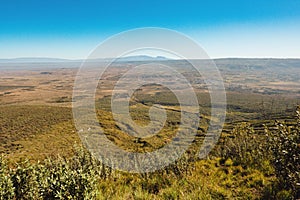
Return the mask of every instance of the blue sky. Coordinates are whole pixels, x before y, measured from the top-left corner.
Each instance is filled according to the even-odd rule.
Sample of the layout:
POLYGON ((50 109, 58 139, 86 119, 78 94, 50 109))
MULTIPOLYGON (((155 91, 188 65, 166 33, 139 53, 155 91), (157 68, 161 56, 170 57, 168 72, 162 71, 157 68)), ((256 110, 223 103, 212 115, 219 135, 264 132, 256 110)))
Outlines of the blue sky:
POLYGON ((75 59, 87 57, 92 50, 107 37, 129 29, 144 27, 160 27, 173 29, 181 32, 193 38, 207 51, 208 55, 214 58, 225 57, 286 57, 300 58, 300 0, 263 0, 259 1, 255 0, 185 1, 156 0, 150 1, 137 0, 119 1, 112 1, 54 0, 50 1, 18 0, 0 0, 0 58, 29 57, 54 57, 75 59))

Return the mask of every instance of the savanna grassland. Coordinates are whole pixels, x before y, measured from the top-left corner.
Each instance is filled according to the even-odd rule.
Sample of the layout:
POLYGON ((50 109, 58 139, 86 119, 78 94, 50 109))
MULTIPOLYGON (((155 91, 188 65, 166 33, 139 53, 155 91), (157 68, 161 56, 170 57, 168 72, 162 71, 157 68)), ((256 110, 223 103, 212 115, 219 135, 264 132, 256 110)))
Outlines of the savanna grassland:
MULTIPOLYGON (((159 61, 180 71, 195 88, 200 108, 201 119, 193 143, 180 159, 164 169, 151 173, 133 174, 111 169, 92 157, 82 145, 73 121, 72 108, 72 92, 78 64, 50 63, 36 64, 31 68, 30 63, 22 64, 22 68, 18 68, 18 64, 6 66, 4 62, 0 65, 0 154, 0 199, 295 199, 300 198, 300 117, 297 107, 300 103, 300 60, 292 59, 220 59, 215 61, 224 80, 227 99, 226 120, 218 143, 210 154, 204 159, 199 159, 197 155, 208 128, 210 120, 210 96, 203 80, 194 77, 194 73, 189 70, 185 61, 159 61)), ((169 89, 158 84, 148 84, 136 90, 130 100, 130 115, 136 123, 143 126, 150 122, 149 110, 152 105, 159 104, 166 110, 167 119, 161 131, 152 137, 139 138, 126 134, 120 126, 115 123, 111 110, 111 94, 115 84, 126 71, 144 62, 117 62, 106 71, 99 82, 95 100, 98 120, 108 139, 126 151, 137 152, 150 152, 161 148, 172 141, 180 124, 180 106, 177 98, 169 89)), ((101 67, 103 63, 95 63, 101 67)))

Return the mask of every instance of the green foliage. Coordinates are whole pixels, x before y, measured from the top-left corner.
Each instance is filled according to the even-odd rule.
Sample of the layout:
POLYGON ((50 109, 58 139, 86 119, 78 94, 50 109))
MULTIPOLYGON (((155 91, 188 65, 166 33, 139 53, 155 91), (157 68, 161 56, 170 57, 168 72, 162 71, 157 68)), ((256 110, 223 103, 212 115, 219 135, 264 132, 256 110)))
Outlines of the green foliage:
POLYGON ((280 187, 280 183, 277 181, 275 181, 265 187, 261 199, 265 199, 267 200, 271 199, 278 200, 291 200, 295 199, 295 198, 292 193, 291 190, 287 190, 283 189, 280 187))
POLYGON ((2 158, 1 177, 7 177, 7 179, 1 179, 1 186, 7 184, 6 188, 1 187, 1 199, 90 199, 198 199, 233 198, 243 197, 246 195, 250 198, 257 197, 257 193, 252 193, 252 191, 259 191, 265 179, 260 171, 250 170, 246 170, 238 166, 234 166, 228 161, 226 166, 219 165, 219 160, 200 160, 196 161, 191 155, 186 154, 180 159, 168 167, 152 173, 136 174, 130 174, 112 170, 93 158, 91 154, 84 149, 76 146, 74 156, 68 159, 60 157, 53 159, 48 159, 40 163, 32 163, 25 161, 17 164, 17 166, 9 169, 2 158), (5 174, 2 173, 6 170, 5 174))
POLYGON ((220 148, 221 148, 220 154, 225 163, 229 159, 233 161, 233 164, 242 166, 245 168, 250 167, 254 167, 261 168, 267 163, 263 161, 266 157, 267 152, 264 149, 264 137, 256 134, 252 127, 247 123, 241 123, 231 132, 230 136, 226 136, 220 148))
POLYGON ((36 199, 39 197, 38 190, 38 181, 35 166, 30 164, 29 161, 23 161, 25 162, 18 163, 16 169, 14 169, 12 175, 11 174, 11 179, 13 183, 15 196, 16 199, 36 199))
POLYGON ((276 122, 276 129, 272 130, 266 129, 266 133, 268 137, 268 141, 267 145, 268 149, 272 152, 271 160, 275 169, 275 172, 279 182, 279 187, 288 191, 291 191, 296 198, 300 198, 300 111, 298 107, 297 116, 297 127, 290 127, 285 124, 286 123, 276 122))
MULTIPOLYGON (((123 173, 104 166, 101 162, 94 159, 91 154, 81 147, 76 146, 73 156, 69 158, 59 157, 45 160, 41 163, 32 163, 25 161, 18 163, 10 169, 4 158, 0 156, 0 199, 198 199, 233 199, 240 198, 255 199, 259 198, 268 199, 292 199, 299 196, 299 133, 300 113, 298 113, 298 125, 291 127, 283 123, 277 123, 277 129, 266 130, 267 136, 255 130, 247 123, 243 123, 234 128, 230 134, 223 138, 224 142, 220 144, 220 157, 212 160, 197 160, 198 143, 173 164, 154 173, 134 174, 123 173)), ((113 127, 110 116, 102 115, 104 120, 100 120, 103 126, 111 127, 111 134, 122 136, 113 127)), ((123 143, 128 146, 130 138, 123 143)), ((135 112, 140 110, 136 103, 135 112)), ((172 121, 177 119, 174 114, 172 121)), ((156 140, 163 140, 158 136, 156 140)), ((165 131, 170 133, 169 128, 165 131)))
POLYGON ((220 154, 222 158, 220 161, 223 166, 230 166, 232 160, 234 165, 240 165, 244 168, 254 168, 263 172, 267 175, 271 175, 274 173, 277 179, 270 185, 266 185, 264 190, 263 199, 291 199, 300 197, 300 112, 297 110, 297 123, 293 125, 290 121, 289 125, 276 121, 275 127, 269 127, 265 126, 265 130, 266 134, 264 135, 257 133, 249 124, 245 123, 240 124, 233 130, 229 136, 225 137, 220 147, 220 154))
POLYGON ((75 150, 75 154, 72 158, 66 159, 67 158, 58 157, 54 160, 48 159, 42 164, 40 163, 32 164, 27 161, 22 162, 17 164, 16 168, 8 170, 5 162, 1 156, 0 187, 0 199, 95 199, 98 193, 97 188, 98 182, 100 179, 104 179, 111 175, 111 170, 106 167, 96 160, 92 158, 91 154, 82 148, 76 147, 75 150))
POLYGON ((0 200, 8 200, 13 198, 15 194, 14 191, 13 183, 10 176, 10 171, 8 168, 6 161, 3 157, 4 156, 0 156, 0 200))

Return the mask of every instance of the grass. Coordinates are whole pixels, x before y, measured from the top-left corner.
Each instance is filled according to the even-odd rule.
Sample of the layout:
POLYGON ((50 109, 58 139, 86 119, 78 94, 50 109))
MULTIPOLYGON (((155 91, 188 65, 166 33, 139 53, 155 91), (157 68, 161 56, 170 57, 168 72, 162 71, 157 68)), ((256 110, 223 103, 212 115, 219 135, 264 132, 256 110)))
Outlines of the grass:
MULTIPOLYGON (((199 94, 198 98, 202 100, 202 118, 198 132, 194 142, 186 153, 191 158, 188 162, 179 160, 176 164, 156 172, 147 174, 130 174, 105 168, 109 175, 103 177, 96 167, 93 172, 80 174, 81 168, 72 168, 74 160, 78 159, 78 152, 73 147, 74 143, 81 144, 72 120, 72 109, 67 107, 36 105, 12 105, 0 106, 0 136, 1 142, 0 149, 8 161, 10 168, 4 177, 14 177, 17 169, 16 163, 20 163, 29 158, 29 169, 36 169, 39 177, 50 177, 46 172, 50 167, 67 176, 74 176, 71 182, 81 187, 78 181, 83 180, 97 181, 93 190, 94 199, 237 199, 258 199, 267 196, 266 191, 272 190, 277 180, 273 168, 268 160, 262 160, 262 165, 250 164, 247 155, 248 148, 244 148, 240 157, 245 158, 245 162, 236 159, 239 153, 235 153, 230 156, 225 156, 218 153, 223 143, 238 135, 236 143, 243 143, 243 137, 238 134, 248 129, 241 125, 242 129, 237 126, 240 122, 247 121, 251 123, 251 133, 258 137, 264 131, 263 124, 271 125, 271 119, 290 119, 292 114, 283 111, 285 106, 279 107, 277 112, 266 109, 269 119, 263 118, 257 106, 261 96, 252 96, 247 107, 244 101, 249 97, 240 95, 235 100, 232 95, 227 96, 230 101, 228 115, 228 119, 221 137, 219 144, 209 158, 202 160, 194 159, 194 153, 198 151, 208 125, 209 117, 207 94, 199 94), (54 160, 49 164, 46 158, 54 160), (90 177, 90 173, 92 173, 95 179, 90 177), (57 155, 62 156, 57 159, 57 155)), ((174 98, 168 92, 159 94, 155 98, 149 94, 136 94, 135 99, 131 101, 130 108, 131 116, 136 123, 143 126, 147 125, 149 121, 148 110, 153 103, 161 103, 167 109, 167 120, 162 130, 157 134, 149 138, 136 138, 125 133, 121 129, 114 121, 110 107, 110 97, 99 98, 96 102, 98 119, 108 138, 118 146, 128 151, 141 152, 150 152, 160 148, 169 143, 179 127, 180 116, 178 102, 172 100, 171 103, 164 102, 169 98, 174 98)), ((57 183, 50 178, 47 183, 38 181, 33 176, 34 184, 46 184, 55 185, 62 181, 61 184, 68 184, 59 179, 57 183)), ((63 194, 77 198, 76 194, 66 189, 63 194)), ((267 97, 263 100, 265 105, 271 105, 272 98, 267 97)), ((287 197, 291 193, 282 191, 279 196, 287 197)), ((290 126, 297 125, 292 121, 288 121, 290 126)), ((39 195, 39 189, 33 194, 39 195)), ((59 195, 55 189, 53 195, 59 195)), ((103 166, 99 162, 96 166, 103 166)), ((82 192, 83 196, 89 194, 82 192)), ((255 157, 250 157, 250 162, 255 157)), ((64 196, 56 198, 64 199, 64 196)), ((281 100, 277 100, 279 105, 281 100)), ((83 168, 89 167, 84 165, 83 168)))
MULTIPOLYGON (((244 168, 239 165, 234 165, 230 159, 224 162, 218 158, 202 160, 187 163, 182 161, 153 173, 141 174, 133 174, 117 171, 112 171, 91 158, 88 153, 80 148, 75 147, 75 156, 66 159, 60 158, 53 160, 47 160, 41 163, 31 164, 27 162, 20 163, 15 170, 9 170, 5 172, 11 179, 15 187, 15 195, 19 195, 19 197, 33 197, 36 199, 63 199, 67 198, 76 199, 87 199, 88 195, 91 199, 193 199, 257 199, 262 196, 265 187, 272 183, 274 176, 267 176, 262 172, 256 169, 250 168, 244 168), (24 190, 18 190, 21 186, 24 190), (15 177, 21 178, 15 180, 15 177)), ((1 164, 5 167, 2 159, 1 164)), ((0 193, 5 192, 0 189, 0 193)))
POLYGON ((71 143, 71 148, 74 143, 76 137, 78 137, 72 124, 72 113, 70 108, 49 106, 25 105, 21 106, 0 106, 0 137, 1 141, 0 148, 0 153, 9 154, 13 158, 29 157, 39 159, 51 154, 49 151, 42 151, 46 149, 53 149, 51 153, 55 154, 62 153, 66 146, 67 146, 71 143), (63 142, 69 140, 70 142, 63 144, 63 142), (61 145, 56 146, 59 141, 61 145))
POLYGON ((138 175, 121 174, 116 180, 108 180, 101 183, 98 186, 100 190, 99 199, 181 199, 232 199, 241 198, 245 199, 249 198, 252 199, 259 198, 262 192, 264 185, 269 184, 273 177, 266 177, 259 171, 252 169, 248 169, 246 170, 239 166, 234 166, 229 164, 225 165, 220 165, 218 158, 212 160, 206 160, 198 161, 191 167, 187 170, 187 174, 182 177, 177 177, 171 174, 158 175, 156 174, 152 175, 149 179, 142 178, 138 175))

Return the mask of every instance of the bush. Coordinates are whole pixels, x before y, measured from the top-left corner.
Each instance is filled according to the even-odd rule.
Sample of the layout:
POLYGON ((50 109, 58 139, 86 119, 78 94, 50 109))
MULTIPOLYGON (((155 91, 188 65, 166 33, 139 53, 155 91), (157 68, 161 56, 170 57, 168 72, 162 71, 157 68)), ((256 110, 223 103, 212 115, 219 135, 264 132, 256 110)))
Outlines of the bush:
POLYGON ((13 199, 14 195, 15 195, 14 190, 13 184, 10 176, 10 172, 8 168, 7 169, 7 164, 3 156, 0 156, 0 200, 6 200, 13 199))
MULTIPOLYGON (((122 173, 118 172, 107 167, 102 163, 94 158, 87 150, 81 147, 75 146, 74 156, 70 158, 56 157, 53 159, 47 159, 40 163, 31 163, 28 161, 18 162, 14 168, 9 169, 7 163, 3 157, 0 157, 0 199, 45 199, 49 200, 54 199, 74 199, 79 200, 99 198, 101 190, 99 190, 100 181, 115 181, 122 173)), ((168 188, 172 183, 169 179, 181 179, 189 172, 188 168, 193 166, 189 161, 190 156, 186 155, 173 164, 165 168, 152 173, 139 174, 140 179, 137 179, 142 190, 146 194, 158 194, 161 189, 168 188)))
POLYGON ((266 133, 268 137, 268 141, 267 145, 268 149, 272 152, 271 161, 274 167, 276 175, 278 179, 279 183, 279 187, 287 191, 291 190, 295 198, 300 198, 300 109, 298 106, 297 117, 297 125, 294 127, 289 127, 284 123, 276 122, 276 130, 272 130, 266 129, 266 133))
POLYGON ((16 200, 17 199, 37 199, 39 198, 38 187, 39 183, 38 183, 36 167, 35 166, 30 164, 29 161, 23 161, 25 162, 18 163, 16 168, 11 172, 11 178, 14 188, 14 192, 16 200))
POLYGON ((96 199, 98 192, 97 186, 100 179, 105 179, 111 175, 111 170, 93 158, 89 152, 82 148, 76 146, 75 151, 75 155, 69 159, 58 157, 53 160, 49 159, 45 160, 43 164, 39 163, 33 164, 28 161, 21 162, 17 164, 16 168, 12 169, 8 169, 8 166, 4 158, 0 156, 0 199, 48 199, 96 199))
POLYGON ((264 168, 265 163, 266 164, 265 160, 267 152, 263 150, 265 145, 265 137, 261 135, 256 134, 252 127, 247 123, 240 123, 231 133, 231 135, 226 137, 221 145, 221 149, 220 153, 224 163, 226 160, 231 159, 234 165, 240 165, 245 168, 250 167, 264 168))

